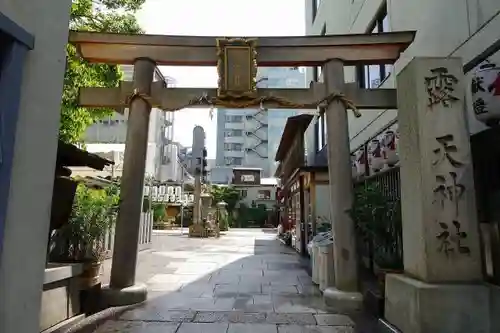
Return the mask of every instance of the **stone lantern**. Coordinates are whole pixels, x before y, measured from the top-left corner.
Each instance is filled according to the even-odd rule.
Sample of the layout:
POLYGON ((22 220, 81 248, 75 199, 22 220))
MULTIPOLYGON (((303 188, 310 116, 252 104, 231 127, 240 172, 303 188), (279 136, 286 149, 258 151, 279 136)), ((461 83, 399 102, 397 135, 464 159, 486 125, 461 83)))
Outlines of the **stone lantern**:
POLYGON ((201 218, 204 219, 208 217, 209 210, 211 206, 212 202, 212 196, 208 193, 202 193, 201 196, 201 218))
POLYGON ((221 231, 227 231, 229 228, 229 221, 222 221, 223 216, 227 216, 227 212, 226 208, 228 204, 226 202, 222 201, 216 204, 216 218, 217 224, 218 224, 221 231))

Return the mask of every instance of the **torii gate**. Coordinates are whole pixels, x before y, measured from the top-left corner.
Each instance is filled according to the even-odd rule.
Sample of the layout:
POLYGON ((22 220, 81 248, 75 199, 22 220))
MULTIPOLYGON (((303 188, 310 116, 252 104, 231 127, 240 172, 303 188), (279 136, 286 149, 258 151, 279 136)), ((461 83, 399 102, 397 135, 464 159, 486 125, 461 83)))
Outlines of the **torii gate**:
POLYGON ((335 288, 326 289, 330 297, 341 309, 344 303, 347 308, 360 307, 362 298, 357 289, 358 280, 354 228, 348 212, 352 205, 351 163, 346 109, 351 109, 359 116, 358 109, 397 109, 396 89, 362 89, 344 82, 344 66, 371 64, 393 64, 414 39, 415 32, 399 32, 363 35, 333 35, 298 37, 221 38, 211 37, 109 34, 85 32, 70 32, 70 42, 76 45, 81 56, 91 62, 134 65, 134 82, 123 82, 118 88, 85 88, 80 91, 80 106, 115 108, 119 111, 128 106, 129 114, 121 191, 121 202, 116 230, 110 287, 104 291, 109 305, 121 305, 137 303, 146 300, 146 287, 135 282, 136 259, 150 111, 152 107, 174 111, 189 107, 205 106, 243 108, 262 105, 270 109, 281 108, 315 109, 319 106, 326 108, 327 120, 329 175, 332 230, 335 241, 334 246, 335 288), (298 66, 324 66, 324 83, 313 83, 308 89, 256 89, 257 66, 289 67, 298 66), (218 89, 202 88, 166 88, 162 82, 152 82, 156 65, 175 66, 217 66, 219 78, 218 89))

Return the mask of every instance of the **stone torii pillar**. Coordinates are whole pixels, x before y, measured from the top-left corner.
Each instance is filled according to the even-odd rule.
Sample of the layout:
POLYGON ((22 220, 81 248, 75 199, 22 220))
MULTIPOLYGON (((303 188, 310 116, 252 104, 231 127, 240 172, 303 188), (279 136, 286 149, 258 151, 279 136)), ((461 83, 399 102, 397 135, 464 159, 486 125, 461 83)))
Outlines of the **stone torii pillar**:
MULTIPOLYGON (((326 111, 329 183, 331 206, 330 214, 334 244, 334 254, 332 259, 334 263, 334 272, 335 287, 328 288, 323 292, 326 304, 340 312, 347 312, 359 310, 362 306, 362 296, 358 291, 358 275, 354 228, 354 224, 349 214, 353 201, 353 189, 347 113, 345 104, 340 100, 333 100, 327 107, 326 111)), ((344 63, 340 60, 329 60, 324 67, 324 78, 327 94, 343 93, 345 88, 344 71, 344 63)))
POLYGON ((142 201, 146 163, 146 159, 151 105, 148 99, 151 94, 151 86, 156 65, 152 60, 141 58, 135 60, 134 65, 133 93, 130 99, 125 151, 121 184, 119 212, 116 226, 110 285, 107 289, 103 289, 104 301, 107 305, 113 306, 134 304, 144 301, 147 295, 147 290, 145 284, 135 284, 136 267, 138 248, 139 231, 142 208, 142 201))

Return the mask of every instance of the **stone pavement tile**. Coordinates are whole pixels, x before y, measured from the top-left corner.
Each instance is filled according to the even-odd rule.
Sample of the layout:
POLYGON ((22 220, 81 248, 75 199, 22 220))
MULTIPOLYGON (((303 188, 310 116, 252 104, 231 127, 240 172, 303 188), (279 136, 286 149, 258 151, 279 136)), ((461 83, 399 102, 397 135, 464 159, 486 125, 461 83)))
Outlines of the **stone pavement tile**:
POLYGON ((272 312, 267 314, 266 322, 273 324, 286 324, 307 325, 316 325, 316 321, 312 313, 276 313, 272 312))
POLYGON ((246 260, 242 262, 242 268, 246 270, 255 270, 255 269, 259 270, 263 270, 268 268, 268 265, 264 263, 260 260, 256 261, 246 260))
POLYGON ((254 269, 250 270, 239 270, 235 272, 240 276, 241 279, 246 279, 263 276, 263 270, 261 269, 254 269))
POLYGON ((172 292, 176 292, 180 290, 182 286, 181 284, 177 283, 153 283, 155 284, 148 283, 147 286, 148 291, 157 291, 172 292))
POLYGON ((309 276, 305 270, 303 269, 295 269, 293 270, 264 270, 264 276, 282 276, 286 275, 293 276, 301 277, 305 277, 309 276))
POLYGON ((176 333, 226 333, 228 329, 229 324, 225 323, 182 323, 176 333))
POLYGON ((145 281, 149 284, 162 284, 175 283, 179 282, 180 276, 173 274, 155 274, 154 276, 147 281, 145 281))
POLYGON ((213 323, 224 322, 228 322, 229 312, 223 312, 203 311, 198 311, 193 321, 196 323, 213 323))
POLYGON ((288 325, 278 325, 278 333, 353 333, 355 332, 352 327, 334 326, 310 326, 288 325))
POLYGON ((211 277, 210 283, 215 284, 238 284, 240 281, 240 276, 236 274, 232 275, 218 275, 218 274, 211 277))
POLYGON ((213 294, 214 290, 214 286, 210 284, 189 284, 189 283, 182 286, 179 291, 182 295, 188 295, 192 297, 199 297, 203 294, 213 294))
POLYGON ((214 310, 215 306, 214 303, 214 299, 210 298, 189 298, 184 295, 176 293, 182 297, 177 296, 173 297, 169 295, 167 296, 161 296, 149 301, 153 303, 152 305, 164 311, 169 310, 205 310, 207 311, 214 310))
POLYGON ((228 319, 229 323, 242 323, 251 324, 262 323, 266 323, 266 313, 263 312, 259 313, 254 313, 244 312, 234 311, 229 314, 228 319))
POLYGON ((194 318, 194 322, 205 323, 223 323, 227 322, 234 323, 266 323, 266 312, 258 313, 253 313, 238 311, 217 311, 213 312, 205 311, 199 311, 194 318))
POLYGON ((214 292, 215 295, 222 295, 238 294, 236 295, 243 294, 261 294, 262 290, 262 287, 259 283, 258 285, 252 284, 248 284, 238 284, 237 285, 229 284, 216 285, 214 292))
MULTIPOLYGON (((246 297, 229 298, 227 299, 232 301, 232 309, 235 310, 249 311, 248 308, 254 305, 253 303, 253 299, 254 298, 251 296, 246 297)), ((217 302, 219 300, 216 300, 216 304, 217 302)))
POLYGON ((229 311, 233 310, 236 298, 216 298, 214 302, 213 311, 229 311))
POLYGON ((151 322, 131 321, 107 321, 96 330, 95 333, 174 333, 177 331, 179 324, 177 323, 151 322))
POLYGON ((192 263, 184 263, 176 270, 175 274, 198 274, 202 275, 213 272, 213 271, 218 270, 217 269, 219 265, 215 263, 190 262, 192 263))
POLYGON ((309 306, 297 304, 295 304, 291 302, 287 302, 279 305, 274 304, 275 312, 280 313, 309 313, 316 314, 317 310, 314 308, 309 306))
POLYGON ((277 333, 277 327, 276 325, 266 324, 242 324, 236 323, 234 324, 229 324, 229 328, 227 333, 277 333))
POLYGON ((179 322, 192 321, 196 313, 197 312, 193 311, 165 310, 148 304, 143 307, 137 308, 126 312, 119 317, 120 320, 139 321, 150 321, 179 322))
POLYGON ((299 263, 295 262, 273 262, 267 264, 268 270, 280 271, 285 270, 302 270, 303 266, 299 263))
POLYGON ((346 315, 334 314, 319 314, 315 316, 318 325, 331 326, 353 326, 355 325, 353 321, 347 316, 346 315))
POLYGON ((296 285, 300 284, 300 281, 299 281, 297 276, 295 275, 284 274, 280 275, 270 275, 266 273, 266 270, 263 277, 258 280, 264 284, 286 285, 296 285))
POLYGON ((289 294, 294 295, 298 294, 298 290, 296 286, 292 285, 262 285, 262 294, 289 294))
POLYGON ((253 298, 253 303, 257 305, 260 304, 274 303, 273 302, 273 297, 270 295, 254 295, 253 298))

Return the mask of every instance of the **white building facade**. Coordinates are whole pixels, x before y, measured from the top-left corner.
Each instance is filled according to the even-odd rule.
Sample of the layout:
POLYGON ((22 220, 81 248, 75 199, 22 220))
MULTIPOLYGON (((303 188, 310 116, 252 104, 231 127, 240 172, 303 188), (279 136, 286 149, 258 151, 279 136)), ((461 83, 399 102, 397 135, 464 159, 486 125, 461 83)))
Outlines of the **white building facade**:
MULTIPOLYGON (((216 166, 225 168, 240 167, 261 168, 263 177, 271 177, 275 170, 274 158, 287 118, 297 114, 299 110, 238 109, 219 109, 217 120, 217 139, 216 166)), ((258 75, 258 87, 265 88, 305 88, 305 74, 303 70, 292 68, 266 68, 259 68, 258 75)))
MULTIPOLYGON (((496 65, 500 64, 500 52, 494 52, 500 48, 498 41, 500 25, 500 2, 496 0, 469 0, 458 2, 452 0, 430 1, 394 0, 306 0, 306 35, 337 34, 357 34, 399 31, 417 31, 415 40, 394 65, 375 65, 345 68, 345 82, 358 82, 362 88, 395 88, 395 77, 404 66, 415 56, 444 57, 461 57, 464 64, 464 70, 470 82, 485 58, 496 65)), ((353 114, 348 112, 351 149, 354 153, 365 143, 382 134, 384 130, 396 125, 397 110, 364 110, 361 118, 354 118, 353 114)), ((327 135, 323 117, 317 117, 308 130, 308 151, 326 154, 325 144, 327 135)), ((474 134, 488 128, 477 120, 474 114, 471 95, 468 95, 468 116, 470 133, 474 134)), ((307 81, 321 80, 321 68, 307 69, 307 81)))
MULTIPOLYGON (((180 180, 180 169, 178 163, 177 157, 179 153, 178 145, 173 142, 174 120, 174 112, 168 112, 153 108, 151 112, 148 139, 148 149, 146 163, 146 172, 148 176, 160 181, 165 181, 169 180, 176 181, 180 180)), ((117 156, 123 156, 123 153, 126 136, 128 113, 128 108, 123 114, 117 113, 99 121, 88 128, 85 134, 85 143, 94 151, 101 149, 103 152, 107 152, 111 149, 116 149, 117 145, 122 145, 121 150, 122 154, 117 156)), ((175 79, 163 76, 161 72, 157 69, 154 78, 155 81, 162 81, 171 86, 175 85, 175 79)), ((122 68, 124 81, 132 81, 133 77, 133 66, 125 65, 120 68, 122 68)))

